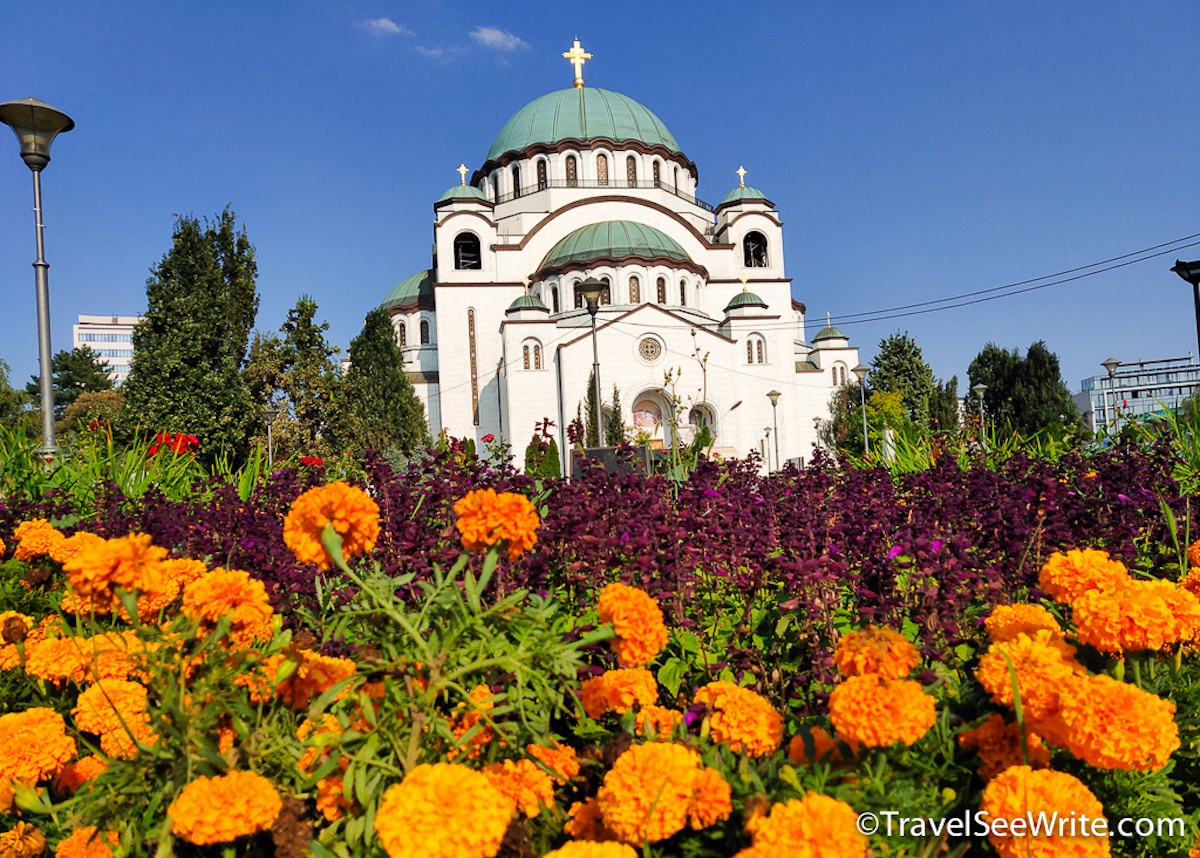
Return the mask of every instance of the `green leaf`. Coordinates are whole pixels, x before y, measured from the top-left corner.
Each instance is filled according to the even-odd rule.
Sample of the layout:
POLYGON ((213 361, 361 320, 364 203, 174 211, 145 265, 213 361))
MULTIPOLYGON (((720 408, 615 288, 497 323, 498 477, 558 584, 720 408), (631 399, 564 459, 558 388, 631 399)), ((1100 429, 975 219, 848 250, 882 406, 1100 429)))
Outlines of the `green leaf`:
POLYGON ((678 695, 682 680, 688 669, 686 662, 676 657, 671 657, 664 662, 657 672, 657 679, 660 685, 673 697, 678 695))

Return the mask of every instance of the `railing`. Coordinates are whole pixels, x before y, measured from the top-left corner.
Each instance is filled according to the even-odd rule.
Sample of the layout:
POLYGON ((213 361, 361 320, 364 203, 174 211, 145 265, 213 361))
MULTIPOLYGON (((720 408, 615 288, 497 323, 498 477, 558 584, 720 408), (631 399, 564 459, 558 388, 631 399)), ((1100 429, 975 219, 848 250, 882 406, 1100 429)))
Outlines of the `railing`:
POLYGON ((663 190, 708 212, 715 212, 715 207, 691 195, 685 193, 664 182, 645 181, 611 180, 604 182, 593 180, 566 180, 556 179, 543 181, 500 196, 495 202, 501 204, 551 188, 614 189, 636 189, 663 190))

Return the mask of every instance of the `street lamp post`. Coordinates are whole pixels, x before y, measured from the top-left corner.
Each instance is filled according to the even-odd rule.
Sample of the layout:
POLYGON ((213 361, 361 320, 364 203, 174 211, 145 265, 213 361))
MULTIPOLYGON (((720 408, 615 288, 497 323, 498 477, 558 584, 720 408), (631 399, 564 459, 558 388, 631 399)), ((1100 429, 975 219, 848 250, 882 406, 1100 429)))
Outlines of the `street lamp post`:
POLYGON ((64 113, 36 99, 29 98, 0 104, 0 121, 12 128, 20 143, 20 156, 33 174, 37 259, 33 264, 35 273, 43 434, 42 454, 48 459, 53 457, 57 451, 54 421, 48 275, 49 266, 45 259, 44 246, 40 173, 50 161, 50 145, 56 135, 74 128, 74 121, 64 113))
POLYGON ((775 455, 776 469, 780 469, 779 437, 777 419, 777 404, 782 392, 773 389, 766 394, 771 401, 773 412, 773 424, 775 435, 775 455))
POLYGON ((591 318, 591 328, 593 348, 593 371, 596 400, 596 406, 597 446, 603 446, 603 414, 600 377, 600 368, 598 354, 596 318, 600 299, 606 287, 603 282, 595 278, 589 277, 575 287, 586 302, 587 310, 591 318))
POLYGON ((980 426, 980 438, 982 448, 986 451, 987 447, 985 430, 984 415, 984 395, 989 387, 985 384, 979 383, 970 388, 978 400, 979 404, 980 426))
MULTIPOLYGON (((1184 262, 1177 259, 1175 264, 1170 270, 1193 286, 1194 309, 1197 331, 1197 345, 1200 350, 1200 261, 1184 262)), ((1198 358, 1200 360, 1200 351, 1197 352, 1198 358)))
POLYGON ((864 456, 869 455, 869 443, 866 410, 865 405, 865 379, 870 370, 870 368, 862 363, 854 367, 852 371, 859 383, 862 414, 862 422, 864 449, 864 456))
POLYGON ((1100 364, 1106 370, 1110 384, 1111 413, 1113 432, 1116 428, 1116 403, 1115 380, 1115 372, 1120 365, 1120 361, 1111 357, 1100 364))

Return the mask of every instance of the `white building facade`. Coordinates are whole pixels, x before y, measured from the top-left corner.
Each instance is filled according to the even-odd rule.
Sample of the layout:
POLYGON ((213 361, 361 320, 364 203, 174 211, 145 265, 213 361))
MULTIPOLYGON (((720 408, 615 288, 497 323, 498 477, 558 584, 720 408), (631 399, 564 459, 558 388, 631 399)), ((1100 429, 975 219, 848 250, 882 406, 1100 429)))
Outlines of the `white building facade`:
POLYGON ((585 399, 593 362, 592 320, 577 286, 590 277, 606 285, 595 320, 601 385, 606 409, 616 387, 628 436, 659 446, 689 440, 701 420, 714 431, 716 452, 732 458, 767 449, 772 462, 811 457, 819 420, 828 419, 830 394, 848 378, 859 357, 843 333, 828 325, 808 339, 804 304, 796 300, 785 268, 782 220, 766 194, 741 182, 715 207, 696 198, 699 171, 656 115, 633 99, 611 91, 583 86, 577 63, 576 87, 547 94, 522 108, 502 127, 480 167, 435 202, 434 248, 431 267, 400 282, 380 304, 392 317, 410 379, 427 410, 431 431, 479 440, 489 433, 510 441, 518 457, 543 419, 553 420, 561 449, 566 450, 565 428, 585 399))
POLYGON ((134 327, 142 320, 136 316, 119 316, 78 315, 77 322, 73 327, 73 349, 87 346, 97 353, 109 371, 109 377, 118 385, 124 382, 130 372, 133 352, 132 336, 134 327))
POLYGON ((1180 408, 1186 399, 1194 394, 1200 383, 1200 366, 1190 357, 1183 357, 1123 362, 1116 366, 1112 377, 1099 375, 1083 379, 1081 392, 1073 397, 1088 429, 1092 432, 1116 432, 1131 420, 1136 421, 1160 414, 1166 409, 1174 410, 1180 408))

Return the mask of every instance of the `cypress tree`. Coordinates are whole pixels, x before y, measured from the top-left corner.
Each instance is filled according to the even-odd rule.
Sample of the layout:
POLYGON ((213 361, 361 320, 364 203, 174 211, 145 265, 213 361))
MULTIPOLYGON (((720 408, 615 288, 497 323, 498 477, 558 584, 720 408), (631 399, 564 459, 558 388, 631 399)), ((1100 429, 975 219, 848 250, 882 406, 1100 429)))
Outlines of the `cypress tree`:
POLYGON ((614 384, 611 410, 605 421, 604 431, 606 444, 613 447, 621 445, 625 440, 625 426, 623 421, 618 387, 614 384))

